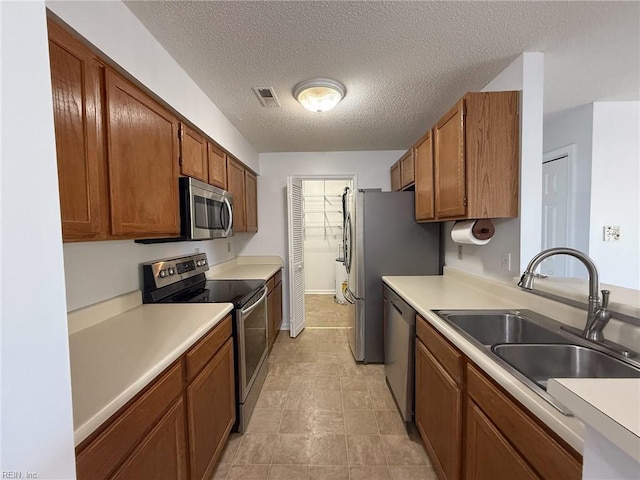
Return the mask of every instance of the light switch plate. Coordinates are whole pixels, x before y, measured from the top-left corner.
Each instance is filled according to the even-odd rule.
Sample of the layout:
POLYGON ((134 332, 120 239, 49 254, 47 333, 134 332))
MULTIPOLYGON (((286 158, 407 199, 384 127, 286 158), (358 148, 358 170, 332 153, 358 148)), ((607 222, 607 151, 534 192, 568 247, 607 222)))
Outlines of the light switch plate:
POLYGON ((620 239, 620 226, 604 226, 603 229, 603 240, 606 241, 615 241, 620 239))

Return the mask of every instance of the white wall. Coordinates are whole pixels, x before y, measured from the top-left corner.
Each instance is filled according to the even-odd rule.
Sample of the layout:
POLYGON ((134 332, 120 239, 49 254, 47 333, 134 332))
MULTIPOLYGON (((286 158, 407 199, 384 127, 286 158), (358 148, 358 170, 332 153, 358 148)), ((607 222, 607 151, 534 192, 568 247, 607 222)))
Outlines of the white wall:
POLYGON ((592 193, 590 226, 589 253, 598 266, 601 282, 613 284, 635 289, 640 289, 640 113, 640 102, 595 102, 593 106, 593 139, 591 189, 592 193), (605 225, 619 225, 622 233, 619 241, 603 242, 603 229, 605 225))
POLYGON ((0 2, 2 57, 2 128, 0 216, 1 224, 0 234, 2 275, 1 282, 1 393, 0 470, 4 473, 15 471, 35 473, 39 479, 75 479, 75 467, 67 327, 64 293, 63 263, 51 91, 44 1, 26 2, 0 2))
POLYGON ((283 328, 288 328, 289 312, 287 250, 287 223, 286 180, 288 176, 328 175, 357 175, 357 188, 381 188, 388 191, 390 187, 389 168, 405 151, 373 151, 371 152, 302 152, 266 153, 260 154, 261 175, 258 184, 258 196, 259 200, 258 211, 259 231, 255 235, 242 237, 235 242, 238 255, 278 255, 286 261, 283 276, 283 328))
POLYGON ((92 44, 199 128, 259 174, 258 153, 160 44, 121 1, 109 1, 46 1, 47 7, 92 44))
MULTIPOLYGON (((574 144, 576 156, 572 171, 572 190, 570 194, 573 202, 575 214, 574 218, 569 219, 572 233, 570 246, 586 253, 589 252, 589 235, 591 182, 593 104, 587 104, 564 112, 553 117, 544 119, 544 128, 543 149, 544 153, 574 144)), ((577 276, 586 278, 586 270, 580 262, 571 258, 567 260, 573 265, 570 271, 574 272, 577 276)))
POLYGON ((543 53, 523 53, 481 91, 521 90, 520 119, 520 201, 518 218, 492 221, 496 228, 494 236, 488 244, 481 246, 463 245, 463 259, 459 260, 457 254, 457 246, 448 235, 454 222, 445 222, 445 265, 498 280, 508 282, 522 270, 531 257, 540 251, 541 239, 541 231, 542 125, 543 80, 543 53), (501 270, 501 258, 504 253, 511 253, 511 270, 501 270))

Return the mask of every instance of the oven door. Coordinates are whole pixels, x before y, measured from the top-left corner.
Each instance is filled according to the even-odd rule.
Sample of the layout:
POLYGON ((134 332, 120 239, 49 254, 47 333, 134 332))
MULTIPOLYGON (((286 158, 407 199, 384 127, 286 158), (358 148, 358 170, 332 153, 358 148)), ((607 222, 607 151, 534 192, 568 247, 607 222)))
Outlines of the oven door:
POLYGON ((240 403, 244 403, 255 381, 261 366, 267 355, 267 304, 266 299, 267 291, 264 287, 257 302, 247 307, 237 310, 237 325, 239 351, 240 399, 240 403))
POLYGON ((189 209, 190 219, 189 226, 190 228, 189 237, 194 240, 229 237, 232 233, 232 221, 233 217, 232 200, 224 191, 200 182, 190 179, 189 186, 189 209))

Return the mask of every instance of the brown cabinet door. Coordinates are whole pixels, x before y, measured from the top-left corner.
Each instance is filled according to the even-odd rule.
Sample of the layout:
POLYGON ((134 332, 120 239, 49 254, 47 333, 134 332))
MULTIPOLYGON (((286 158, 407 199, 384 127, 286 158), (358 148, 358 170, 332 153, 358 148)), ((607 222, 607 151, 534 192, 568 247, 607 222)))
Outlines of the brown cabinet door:
POLYGON ((189 176, 208 183, 207 141, 204 137, 183 123, 180 123, 180 151, 181 171, 182 175, 189 176))
POLYGON ((443 218, 464 216, 466 211, 465 143, 464 116, 464 100, 460 100, 435 126, 434 133, 435 207, 437 218, 443 218))
POLYGON ((48 24, 50 61, 60 201, 63 240, 91 240, 105 237, 108 226, 108 213, 106 209, 106 175, 103 144, 101 88, 102 89, 103 68, 90 50, 55 23, 49 19, 48 24))
POLYGON ((393 191, 399 191, 401 188, 400 165, 399 161, 395 163, 390 167, 391 189, 393 191))
POLYGON ((467 409, 465 465, 465 480, 485 480, 540 479, 524 460, 474 402, 469 399, 467 409))
POLYGON ((211 477, 215 463, 221 453, 236 418, 235 404, 234 361, 232 338, 229 338, 225 344, 187 388, 187 402, 191 479, 196 480, 207 479, 211 477))
POLYGON ((416 340, 415 387, 415 421, 424 442, 427 450, 440 477, 452 480, 460 478, 461 452, 462 433, 461 429, 462 419, 462 390, 438 363, 421 342, 416 340))
POLYGON ((267 306, 268 328, 268 340, 269 350, 272 347, 276 337, 277 321, 277 305, 276 307, 277 295, 275 290, 271 290, 267 296, 267 306))
POLYGON ((249 171, 245 169, 245 188, 247 231, 250 232, 258 232, 257 204, 257 179, 255 175, 249 171))
POLYGON ((184 404, 181 396, 179 399, 141 442, 125 462, 111 478, 117 480, 149 479, 160 480, 186 480, 187 474, 184 404))
POLYGON ((431 130, 416 144, 415 151, 415 217, 417 221, 421 221, 433 219, 435 215, 434 204, 433 144, 431 130))
POLYGON ((227 162, 226 153, 210 142, 208 142, 208 182, 213 185, 226 190, 227 188, 227 162))
POLYGON ((404 188, 411 184, 415 182, 414 156, 414 152, 412 147, 400 160, 401 188, 404 188))
POLYGON ((277 296, 275 301, 276 311, 276 329, 275 336, 276 339, 282 325, 283 317, 282 294, 282 283, 280 282, 276 284, 275 291, 277 296))
POLYGON ((228 156, 227 169, 227 180, 228 191, 232 193, 233 197, 233 228, 234 232, 243 232, 247 231, 245 201, 245 182, 244 167, 228 156))
POLYGON ((108 157, 111 203, 111 226, 113 234, 133 237, 178 235, 180 231, 178 196, 178 121, 176 117, 138 88, 111 70, 106 69, 106 110, 108 157))

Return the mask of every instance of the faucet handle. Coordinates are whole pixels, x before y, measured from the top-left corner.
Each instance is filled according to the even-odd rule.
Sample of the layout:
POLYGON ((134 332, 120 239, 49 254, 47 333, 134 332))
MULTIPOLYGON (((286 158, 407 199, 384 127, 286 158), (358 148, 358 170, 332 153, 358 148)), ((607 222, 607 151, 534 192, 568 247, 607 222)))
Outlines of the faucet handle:
POLYGON ((605 289, 601 291, 602 295, 602 299, 601 306, 602 309, 607 309, 608 307, 609 299, 610 295, 610 291, 605 289))

